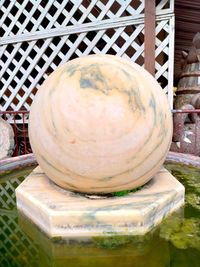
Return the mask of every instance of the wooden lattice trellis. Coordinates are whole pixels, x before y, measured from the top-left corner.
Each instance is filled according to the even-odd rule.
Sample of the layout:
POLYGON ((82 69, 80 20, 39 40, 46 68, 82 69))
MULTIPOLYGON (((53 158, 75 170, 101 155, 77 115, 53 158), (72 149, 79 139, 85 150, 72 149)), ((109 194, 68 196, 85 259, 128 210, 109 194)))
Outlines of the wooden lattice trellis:
MULTIPOLYGON (((112 54, 127 58, 143 66, 144 62, 144 0, 70 0, 34 1, 36 0, 12 1, 4 0, 0 2, 0 25, 1 29, 0 48, 0 111, 12 110, 16 111, 21 110, 29 110, 34 97, 41 84, 48 75, 60 65, 69 60, 78 57, 94 53, 99 54, 112 54)), ((173 29, 174 25, 174 16, 173 12, 174 0, 160 0, 156 2, 156 22, 155 77, 161 84, 163 88, 168 95, 170 103, 172 104, 173 55, 174 33, 173 29)), ((20 122, 21 118, 17 121, 20 122)))

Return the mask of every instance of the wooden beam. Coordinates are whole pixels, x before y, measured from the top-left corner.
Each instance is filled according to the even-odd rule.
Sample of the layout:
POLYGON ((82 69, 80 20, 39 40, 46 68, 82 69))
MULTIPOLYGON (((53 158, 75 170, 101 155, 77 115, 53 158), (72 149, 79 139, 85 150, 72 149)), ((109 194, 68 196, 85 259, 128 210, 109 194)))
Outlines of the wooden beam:
POLYGON ((145 32, 144 41, 145 39, 144 45, 145 49, 144 50, 144 63, 145 69, 149 72, 154 76, 155 76, 155 29, 156 15, 155 0, 145 0, 145 23, 144 34, 145 32))

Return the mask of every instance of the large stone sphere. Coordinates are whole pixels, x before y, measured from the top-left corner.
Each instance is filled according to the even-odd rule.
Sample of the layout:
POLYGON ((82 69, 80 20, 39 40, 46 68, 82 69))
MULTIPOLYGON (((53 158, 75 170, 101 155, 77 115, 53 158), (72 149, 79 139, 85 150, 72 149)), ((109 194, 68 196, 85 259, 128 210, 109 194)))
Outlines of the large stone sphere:
POLYGON ((171 142, 172 132, 172 119, 167 99, 161 88, 154 78, 140 66, 127 60, 109 55, 91 55, 70 61, 53 72, 42 85, 35 98, 31 108, 29 124, 29 135, 32 148, 39 164, 49 178, 62 187, 74 191, 93 193, 105 193, 130 189, 140 186, 152 178, 161 167, 164 161, 171 142))

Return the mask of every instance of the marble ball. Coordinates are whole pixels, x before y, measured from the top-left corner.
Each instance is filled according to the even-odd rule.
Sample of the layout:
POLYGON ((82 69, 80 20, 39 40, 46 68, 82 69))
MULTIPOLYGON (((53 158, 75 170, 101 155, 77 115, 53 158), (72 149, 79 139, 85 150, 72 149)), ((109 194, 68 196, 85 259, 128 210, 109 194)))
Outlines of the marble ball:
POLYGON ((72 60, 61 66, 48 77, 38 91, 31 108, 29 122, 29 136, 32 149, 40 166, 48 177, 57 185, 72 191, 94 194, 102 194, 131 189, 141 186, 150 180, 161 168, 171 143, 172 133, 172 118, 167 98, 157 81, 145 70, 135 63, 116 56, 106 55, 91 55, 72 60))

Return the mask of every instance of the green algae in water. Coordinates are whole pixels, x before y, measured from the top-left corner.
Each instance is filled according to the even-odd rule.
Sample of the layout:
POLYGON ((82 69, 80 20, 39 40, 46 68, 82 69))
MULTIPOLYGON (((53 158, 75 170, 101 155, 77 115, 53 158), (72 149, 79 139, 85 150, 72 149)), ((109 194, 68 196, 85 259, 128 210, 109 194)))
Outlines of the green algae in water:
POLYGON ((126 235, 122 236, 114 232, 113 233, 111 232, 105 236, 93 237, 92 240, 93 242, 97 247, 109 249, 113 249, 118 247, 131 246, 133 245, 135 249, 140 249, 142 246, 144 249, 144 242, 147 246, 148 241, 152 239, 151 238, 153 234, 151 231, 150 234, 135 236, 126 235))
POLYGON ((27 226, 23 228, 21 222, 19 226, 18 216, 15 204, 15 199, 14 188, 19 184, 15 181, 21 182, 24 178, 32 170, 27 170, 23 175, 19 173, 13 174, 9 177, 1 177, 0 184, 7 194, 1 195, 0 198, 1 205, 0 210, 0 267, 36 267, 48 267, 52 266, 57 267, 65 266, 70 267, 94 267, 116 267, 126 267, 130 266, 145 267, 199 267, 200 249, 200 206, 199 202, 200 190, 200 169, 176 164, 167 164, 166 168, 184 184, 186 188, 186 203, 184 208, 168 217, 158 226, 154 228, 151 232, 143 236, 119 236, 115 233, 111 233, 105 237, 97 237, 84 243, 64 240, 58 237, 51 240, 40 230, 32 224, 27 222, 27 226))
POLYGON ((167 164, 166 167, 180 182, 184 184, 186 192, 185 199, 184 216, 181 217, 174 213, 170 216, 164 220, 160 226, 160 236, 165 239, 170 241, 176 248, 181 249, 187 249, 192 248, 196 249, 200 252, 200 169, 179 164, 167 164))
POLYGON ((115 196, 120 197, 128 195, 129 193, 133 193, 138 191, 142 189, 143 187, 144 186, 139 186, 141 187, 138 187, 134 189, 121 191, 111 193, 112 196, 115 196))
POLYGON ((165 239, 170 241, 175 247, 181 249, 194 248, 200 251, 200 220, 197 218, 193 218, 182 220, 179 219, 181 218, 176 218, 176 216, 171 216, 173 217, 169 218, 162 223, 160 232, 160 236, 165 239))
POLYGON ((185 217, 196 217, 200 218, 200 169, 189 166, 187 166, 180 164, 166 164, 166 168, 185 186, 186 195, 185 196, 185 217))

